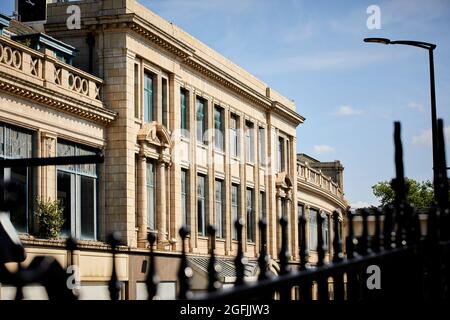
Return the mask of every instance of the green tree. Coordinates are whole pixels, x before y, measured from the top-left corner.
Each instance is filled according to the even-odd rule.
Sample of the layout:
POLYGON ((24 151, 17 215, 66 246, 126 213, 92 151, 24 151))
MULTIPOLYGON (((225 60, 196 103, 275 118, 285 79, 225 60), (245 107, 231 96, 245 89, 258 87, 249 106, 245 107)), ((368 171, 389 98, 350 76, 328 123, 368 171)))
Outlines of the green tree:
MULTIPOLYGON (((405 178, 407 189, 407 193, 406 197, 408 202, 417 208, 425 208, 430 207, 433 201, 434 195, 433 185, 431 181, 427 180, 428 181, 419 182, 413 179, 405 178)), ((381 181, 376 184, 372 187, 373 192, 380 202, 382 208, 394 203, 395 193, 391 186, 390 182, 385 181, 381 181)))

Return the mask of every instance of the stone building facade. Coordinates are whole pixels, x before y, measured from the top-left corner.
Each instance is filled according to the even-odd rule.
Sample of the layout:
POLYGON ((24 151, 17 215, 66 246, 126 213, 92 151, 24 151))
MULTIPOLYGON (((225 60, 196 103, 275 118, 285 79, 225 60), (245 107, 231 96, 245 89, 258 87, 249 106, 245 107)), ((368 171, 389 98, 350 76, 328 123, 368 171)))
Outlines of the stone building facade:
MULTIPOLYGON (((194 273, 193 289, 204 289, 205 275, 204 261, 211 247, 206 232, 207 225, 212 224, 217 228, 216 253, 225 264, 232 260, 238 250, 233 221, 240 217, 244 223, 244 252, 251 264, 256 260, 261 241, 256 222, 263 217, 268 221, 268 249, 275 267, 281 240, 278 220, 283 214, 289 220, 289 248, 292 264, 298 263, 298 213, 302 205, 309 214, 313 207, 329 214, 335 209, 346 210, 342 189, 321 173, 298 161, 296 129, 305 119, 296 112, 294 103, 176 26, 164 20, 134 0, 87 0, 74 2, 49 4, 44 36, 40 35, 37 41, 54 44, 32 49, 26 35, 14 41, 14 34, 0 36, 3 51, 11 50, 12 62, 3 57, 0 66, 0 96, 1 100, 0 121, 7 128, 23 128, 33 142, 29 155, 42 156, 85 154, 100 151, 105 155, 105 164, 85 167, 40 168, 30 173, 30 195, 61 200, 65 205, 66 222, 62 233, 80 238, 80 249, 74 261, 79 267, 84 297, 100 296, 110 273, 111 258, 104 243, 109 232, 120 231, 122 244, 118 258, 119 277, 125 283, 122 298, 133 299, 145 297, 145 271, 148 249, 147 234, 157 233, 157 262, 162 280, 161 297, 172 298, 177 288, 176 275, 182 243, 177 231, 185 224, 191 231, 186 246, 194 273), (81 29, 67 29, 67 7, 74 4, 81 9, 81 29), (318 175, 318 180, 311 180, 310 172, 318 175), (16 56, 21 58, 21 63, 14 62, 16 56)), ((23 230, 22 240, 27 245, 28 261, 38 252, 59 256, 62 265, 67 265, 70 260, 61 240, 42 240, 31 235, 36 228, 30 201, 28 229, 23 230)), ((223 275, 224 284, 233 275, 223 275)), ((258 269, 254 268, 248 276, 255 276, 258 269)))

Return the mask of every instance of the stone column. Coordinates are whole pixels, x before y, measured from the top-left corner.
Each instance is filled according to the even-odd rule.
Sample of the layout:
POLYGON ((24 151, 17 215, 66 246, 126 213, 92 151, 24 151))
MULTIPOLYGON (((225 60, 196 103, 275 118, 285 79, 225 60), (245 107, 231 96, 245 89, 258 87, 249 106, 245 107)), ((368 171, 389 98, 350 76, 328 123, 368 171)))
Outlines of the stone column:
POLYGON ((138 156, 137 165, 137 207, 138 229, 138 247, 146 247, 147 243, 147 227, 148 229, 147 220, 147 194, 146 190, 147 170, 147 162, 145 156, 138 156))
MULTIPOLYGON (((57 166, 45 166, 39 168, 41 172, 41 179, 40 186, 41 184, 40 196, 44 199, 49 199, 55 200, 57 197, 56 183, 57 175, 57 166)), ((41 152, 40 150, 41 157, 53 157, 57 156, 57 138, 56 134, 51 133, 47 132, 41 132, 41 152)))
POLYGON ((188 127, 190 131, 190 154, 189 158, 190 162, 189 173, 189 197, 190 201, 189 205, 189 209, 191 220, 190 226, 191 232, 189 240, 189 249, 192 253, 197 246, 197 239, 198 235, 197 228, 197 179, 196 151, 197 149, 196 132, 196 115, 195 117, 196 109, 196 96, 194 90, 189 90, 188 115, 188 127))
POLYGON ((167 223, 166 210, 167 206, 166 195, 166 164, 163 159, 159 159, 157 163, 157 183, 158 187, 157 192, 157 218, 158 240, 158 249, 164 250, 167 243, 167 223))
POLYGON ((286 200, 286 213, 288 221, 288 230, 287 228, 288 236, 288 249, 291 257, 295 256, 294 255, 294 247, 292 242, 292 238, 294 238, 294 237, 293 231, 292 233, 294 221, 292 213, 291 215, 292 209, 292 189, 291 189, 287 191, 287 192, 285 200, 286 200))
POLYGON ((276 215, 274 229, 276 233, 276 237, 275 240, 276 240, 273 247, 275 257, 278 257, 279 251, 281 247, 281 232, 280 219, 282 216, 282 192, 279 188, 276 193, 276 215))
POLYGON ((297 201, 298 201, 297 195, 298 191, 297 180, 298 175, 297 166, 296 141, 296 137, 291 137, 290 140, 291 148, 290 146, 291 154, 289 155, 291 158, 291 166, 290 170, 292 179, 291 207, 290 213, 292 218, 291 221, 291 225, 290 229, 291 233, 291 241, 290 241, 292 248, 291 254, 294 260, 299 258, 298 237, 298 205, 297 201))

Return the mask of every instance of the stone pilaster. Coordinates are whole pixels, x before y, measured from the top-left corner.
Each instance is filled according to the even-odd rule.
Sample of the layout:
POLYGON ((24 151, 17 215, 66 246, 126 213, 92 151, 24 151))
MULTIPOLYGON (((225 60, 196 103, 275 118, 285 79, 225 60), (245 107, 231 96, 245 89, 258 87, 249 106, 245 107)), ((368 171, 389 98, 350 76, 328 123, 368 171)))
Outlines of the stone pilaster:
POLYGON ((147 221, 148 217, 147 206, 147 195, 146 188, 147 172, 146 168, 147 164, 146 157, 144 156, 139 156, 137 160, 137 208, 138 230, 138 247, 146 247, 147 243, 147 227, 148 229, 147 221))

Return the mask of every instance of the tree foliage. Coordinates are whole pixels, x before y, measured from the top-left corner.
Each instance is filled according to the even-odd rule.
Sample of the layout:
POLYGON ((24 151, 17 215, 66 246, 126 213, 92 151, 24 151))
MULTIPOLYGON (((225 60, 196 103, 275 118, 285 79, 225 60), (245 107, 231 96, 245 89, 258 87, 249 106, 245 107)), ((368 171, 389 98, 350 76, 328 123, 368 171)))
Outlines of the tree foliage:
MULTIPOLYGON (((428 181, 419 182, 413 179, 405 178, 407 188, 407 192, 406 196, 408 203, 412 204, 415 208, 426 208, 432 205, 434 194, 433 185, 431 181, 427 180, 428 181)), ((394 203, 395 193, 391 186, 390 182, 385 181, 381 181, 376 184, 372 187, 373 192, 380 202, 382 208, 394 203)))

